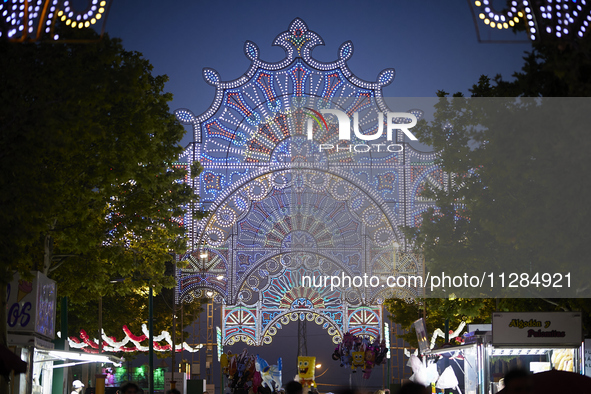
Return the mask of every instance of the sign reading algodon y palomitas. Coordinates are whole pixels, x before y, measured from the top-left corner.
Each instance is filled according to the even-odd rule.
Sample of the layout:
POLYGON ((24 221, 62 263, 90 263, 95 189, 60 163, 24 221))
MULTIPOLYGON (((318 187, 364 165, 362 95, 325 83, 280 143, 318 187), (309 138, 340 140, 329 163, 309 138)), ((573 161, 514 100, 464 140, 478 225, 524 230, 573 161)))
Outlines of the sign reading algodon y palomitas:
POLYGON ((505 313, 493 313, 492 322, 492 337, 493 345, 516 345, 520 346, 543 345, 580 346, 582 339, 582 316, 580 312, 509 312, 505 313))

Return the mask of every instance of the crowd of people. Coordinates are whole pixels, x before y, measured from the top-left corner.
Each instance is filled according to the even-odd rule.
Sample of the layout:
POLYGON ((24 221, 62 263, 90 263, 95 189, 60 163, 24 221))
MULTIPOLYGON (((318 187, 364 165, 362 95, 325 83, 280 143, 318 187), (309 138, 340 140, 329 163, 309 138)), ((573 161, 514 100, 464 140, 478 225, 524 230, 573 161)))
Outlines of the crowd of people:
MULTIPOLYGON (((502 381, 503 389, 497 393, 501 394, 534 394, 531 374, 524 370, 518 369, 510 371, 506 374, 502 381)), ((432 389, 415 382, 405 382, 395 394, 430 394, 432 389)), ((304 388, 301 383, 294 381, 290 381, 280 390, 280 394, 304 394, 304 388)), ((143 394, 144 392, 136 383, 128 382, 121 387, 116 394, 143 394)), ((327 394, 368 394, 361 390, 350 388, 327 394)), ((73 381, 73 389, 72 394, 80 394, 84 385, 80 380, 73 381)), ((178 389, 170 389, 165 394, 181 394, 178 389)), ((374 394, 390 394, 390 390, 377 390, 374 394)), ((318 394, 317 388, 313 388, 312 394, 318 394)), ((203 394, 209 394, 206 390, 203 394)))

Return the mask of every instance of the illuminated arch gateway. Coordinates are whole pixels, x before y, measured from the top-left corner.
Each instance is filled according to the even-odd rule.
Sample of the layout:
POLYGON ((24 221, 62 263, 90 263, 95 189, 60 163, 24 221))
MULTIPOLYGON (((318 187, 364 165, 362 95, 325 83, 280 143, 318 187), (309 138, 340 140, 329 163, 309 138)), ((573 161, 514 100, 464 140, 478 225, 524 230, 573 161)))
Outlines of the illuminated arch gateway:
MULTIPOLYGON (((346 64, 354 52, 352 42, 340 45, 337 60, 328 64, 312 58, 312 49, 324 41, 300 19, 296 19, 272 43, 285 49, 285 59, 275 63, 261 61, 258 47, 248 40, 243 50, 252 64, 243 76, 225 83, 214 69, 203 69, 204 79, 216 89, 213 105, 199 117, 187 109, 178 109, 175 114, 180 121, 193 127, 194 141, 184 152, 186 163, 200 162, 204 169, 192 182, 196 193, 202 197, 199 205, 191 208, 208 210, 212 214, 200 221, 192 221, 190 214, 185 218, 193 249, 183 257, 190 265, 179 272, 178 294, 181 301, 187 302, 210 291, 215 294, 215 301, 223 304, 223 340, 226 345, 241 341, 255 345, 268 344, 280 328, 292 321, 304 320, 316 323, 326 329, 336 343, 346 331, 375 337, 381 333, 382 314, 381 303, 387 296, 416 297, 420 290, 408 286, 394 290, 382 285, 390 275, 421 274, 423 268, 417 256, 402 251, 407 247, 399 226, 418 224, 421 213, 433 204, 418 195, 427 182, 440 188, 444 179, 433 154, 418 152, 405 143, 403 131, 395 131, 393 140, 365 141, 379 128, 378 117, 390 112, 382 96, 382 88, 392 82, 395 74, 393 68, 382 71, 375 82, 366 82, 354 76, 346 64), (326 109, 339 110, 353 119, 356 113, 360 132, 349 141, 338 141, 337 119, 321 113, 326 109), (363 286, 345 280, 365 275, 376 277, 380 284, 363 286), (320 285, 320 280, 327 277, 341 278, 346 282, 342 286, 320 285), (383 148, 370 147, 369 142, 379 142, 383 148), (313 137, 308 139, 309 127, 313 137)), ((420 118, 421 112, 406 108, 408 112, 420 118)), ((405 123, 404 118, 393 123, 405 123)))

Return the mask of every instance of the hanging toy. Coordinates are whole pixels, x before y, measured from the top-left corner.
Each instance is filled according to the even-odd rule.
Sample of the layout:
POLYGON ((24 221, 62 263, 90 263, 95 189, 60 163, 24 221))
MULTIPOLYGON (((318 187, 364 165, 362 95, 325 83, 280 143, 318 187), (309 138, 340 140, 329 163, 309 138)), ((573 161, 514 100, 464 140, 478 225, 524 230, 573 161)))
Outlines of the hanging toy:
POLYGON ((245 348, 240 356, 239 355, 237 366, 238 377, 242 377, 246 369, 246 365, 248 360, 248 353, 246 349, 245 348))
POLYGON ((351 368, 353 372, 356 372, 356 369, 359 367, 363 368, 365 363, 364 356, 365 358, 365 352, 363 351, 355 351, 351 353, 352 357, 351 368))
POLYGON ((268 387, 272 391, 276 391, 280 389, 282 385, 282 361, 279 357, 277 365, 270 366, 267 362, 258 355, 256 357, 256 370, 260 373, 262 380, 262 387, 268 387))
POLYGON ((341 351, 341 355, 340 359, 341 363, 341 367, 350 367, 351 365, 351 359, 352 361, 350 349, 345 348, 343 347, 341 351))
POLYGON ((339 344, 335 349, 332 355, 332 359, 336 361, 340 359, 341 357, 341 344, 339 344))
POLYGON ((244 362, 245 368, 241 377, 238 383, 238 387, 243 387, 243 388, 248 386, 247 382, 251 381, 255 371, 256 371, 255 364, 255 357, 253 356, 249 356, 245 363, 244 362))
POLYGON ((262 379, 261 374, 260 372, 255 370, 252 380, 252 388, 254 393, 256 394, 258 391, 258 390, 262 383, 262 379))
POLYGON ((348 332, 344 334, 342 341, 342 345, 344 345, 346 349, 352 350, 354 345, 355 340, 355 336, 352 334, 348 332))
POLYGON ((229 359, 228 354, 224 353, 220 355, 220 364, 222 369, 222 373, 225 375, 228 375, 229 369, 229 359))
POLYGON ((375 364, 375 353, 373 347, 370 346, 365 352, 365 360, 363 372, 364 372, 363 377, 363 379, 369 379, 370 375, 371 375, 371 371, 375 364))
POLYGON ((376 365, 381 365, 387 356, 389 350, 386 347, 385 341, 383 338, 378 348, 376 348, 376 365))
POLYGON ((301 383, 304 388, 307 387, 311 388, 316 387, 315 378, 315 374, 316 358, 307 356, 298 356, 298 373, 297 377, 300 384, 301 383))

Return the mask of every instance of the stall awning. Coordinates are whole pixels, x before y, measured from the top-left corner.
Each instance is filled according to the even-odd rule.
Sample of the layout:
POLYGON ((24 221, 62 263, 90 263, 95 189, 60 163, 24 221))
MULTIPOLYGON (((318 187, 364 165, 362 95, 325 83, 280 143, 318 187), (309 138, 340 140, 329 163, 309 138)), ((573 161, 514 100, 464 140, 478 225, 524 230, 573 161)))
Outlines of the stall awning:
POLYGON ((25 373, 27 369, 27 363, 21 360, 19 356, 12 352, 9 348, 2 344, 0 344, 0 374, 7 376, 12 370, 17 374, 25 373))
POLYGON ((121 358, 108 354, 92 354, 74 351, 53 350, 37 349, 38 352, 47 356, 44 360, 40 360, 39 362, 52 361, 70 361, 63 364, 54 364, 52 368, 59 368, 81 364, 97 362, 104 363, 112 363, 119 367, 124 360, 121 358))

